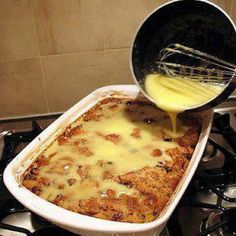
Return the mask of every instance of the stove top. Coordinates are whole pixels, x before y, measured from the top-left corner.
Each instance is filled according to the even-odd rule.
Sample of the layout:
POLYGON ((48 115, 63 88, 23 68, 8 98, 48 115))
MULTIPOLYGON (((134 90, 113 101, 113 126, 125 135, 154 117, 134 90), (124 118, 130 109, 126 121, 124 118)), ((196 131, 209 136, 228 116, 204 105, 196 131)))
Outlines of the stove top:
MULTIPOLYGON (((167 224, 167 226, 163 231, 161 236, 221 236, 236 235, 236 154, 236 104, 234 101, 233 105, 217 108, 215 112, 213 125, 209 139, 203 156, 196 173, 182 199, 167 224)), ((19 203, 8 191, 4 185, 2 178, 3 172, 8 163, 31 141, 44 129, 56 119, 59 115, 44 117, 38 117, 12 121, 0 121, 0 236, 42 236, 55 236, 72 236, 73 234, 54 225, 31 212, 19 203)))

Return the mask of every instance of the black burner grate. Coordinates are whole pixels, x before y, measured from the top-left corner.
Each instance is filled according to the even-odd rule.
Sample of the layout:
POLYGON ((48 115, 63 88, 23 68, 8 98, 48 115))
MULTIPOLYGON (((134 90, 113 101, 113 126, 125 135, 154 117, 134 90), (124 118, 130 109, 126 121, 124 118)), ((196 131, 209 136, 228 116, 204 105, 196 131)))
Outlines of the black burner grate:
POLYGON ((17 149, 18 146, 23 144, 27 145, 30 142, 42 132, 42 130, 38 123, 36 121, 32 121, 32 129, 31 131, 21 132, 15 132, 17 133, 12 132, 8 133, 5 137, 4 135, 4 146, 2 156, 0 160, 0 175, 1 175, 9 162, 18 154, 17 149))
POLYGON ((0 197, 0 228, 10 231, 22 233, 28 236, 50 236, 54 235, 61 236, 71 236, 76 235, 58 227, 53 225, 39 216, 33 213, 31 215, 32 221, 41 226, 40 228, 34 232, 30 232, 30 231, 24 228, 2 223, 3 219, 11 214, 31 212, 21 204, 8 192, 3 184, 3 172, 7 165, 22 149, 25 146, 35 138, 42 132, 42 129, 36 121, 32 121, 32 130, 24 132, 9 132, 4 138, 4 146, 2 156, 0 160, 0 182, 2 186, 0 196, 5 192, 6 197, 2 199, 0 197))
MULTIPOLYGON (((236 155, 233 153, 227 150, 219 144, 214 141, 213 139, 209 138, 208 143, 213 146, 213 150, 218 150, 223 153, 224 157, 224 163, 222 167, 197 171, 190 185, 187 190, 179 205, 182 206, 197 207, 203 209, 207 209, 215 211, 219 211, 221 215, 219 221, 208 227, 203 228, 196 236, 208 236, 220 229, 225 233, 222 235, 236 235, 236 229, 235 225, 236 219, 236 204, 235 207, 226 208, 221 206, 222 202, 224 201, 233 203, 236 203, 236 199, 235 197, 230 197, 225 194, 227 187, 236 184, 236 155), (218 199, 216 204, 211 204, 200 202, 191 198, 192 194, 197 191, 200 192, 209 192, 213 193, 217 195, 218 199)), ((236 147, 236 133, 230 126, 230 120, 228 114, 221 115, 215 114, 213 126, 212 133, 216 134, 221 135, 226 139, 231 146, 234 151, 236 147)))

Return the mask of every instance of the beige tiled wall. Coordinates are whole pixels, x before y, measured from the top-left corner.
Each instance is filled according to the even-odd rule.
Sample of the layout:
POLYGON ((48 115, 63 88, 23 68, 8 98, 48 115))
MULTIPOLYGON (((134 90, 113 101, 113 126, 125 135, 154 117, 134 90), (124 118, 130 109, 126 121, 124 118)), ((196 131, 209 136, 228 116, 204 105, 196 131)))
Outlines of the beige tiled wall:
MULTIPOLYGON (((1 96, 0 103, 0 118, 6 118, 63 111, 67 109, 88 93, 101 86, 109 84, 125 84, 132 83, 128 63, 130 43, 137 26, 144 17, 156 7, 169 0, 0 0, 0 92, 1 96)), ((212 0, 225 9, 236 21, 236 0, 212 0)))

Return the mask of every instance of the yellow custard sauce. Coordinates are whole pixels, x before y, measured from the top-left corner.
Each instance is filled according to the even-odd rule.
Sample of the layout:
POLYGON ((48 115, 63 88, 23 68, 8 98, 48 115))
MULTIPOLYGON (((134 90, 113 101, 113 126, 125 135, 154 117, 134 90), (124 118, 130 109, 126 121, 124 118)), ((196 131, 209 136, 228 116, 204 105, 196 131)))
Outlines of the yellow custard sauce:
MULTIPOLYGON (((114 190, 116 198, 123 194, 132 195, 137 191, 133 188, 103 177, 107 175, 116 176, 141 169, 147 166, 154 167, 172 161, 171 157, 166 154, 165 150, 177 147, 179 145, 174 141, 167 141, 163 140, 163 135, 171 136, 172 134, 170 121, 166 117, 165 113, 160 111, 149 105, 138 105, 135 107, 127 106, 125 102, 117 104, 103 104, 96 112, 97 119, 92 119, 88 121, 80 119, 73 125, 72 129, 81 126, 76 132, 64 141, 63 135, 53 142, 50 147, 44 151, 43 156, 48 162, 48 164, 40 167, 39 177, 43 178, 50 179, 51 184, 43 187, 39 195, 46 200, 53 201, 58 194, 65 196, 70 196, 70 200, 87 199, 104 195, 108 189, 114 190), (157 148, 161 153, 157 158, 153 153, 157 148), (150 119, 153 123, 147 122, 150 119)), ((188 127, 178 121, 181 128, 178 133, 179 136, 183 136, 188 127)))
POLYGON ((155 102, 157 106, 168 113, 172 122, 174 133, 176 130, 176 120, 177 114, 186 110, 191 109, 200 105, 206 103, 214 98, 221 93, 224 89, 224 87, 219 85, 207 83, 198 82, 190 80, 186 78, 178 77, 171 78, 167 76, 159 74, 148 74, 145 79, 145 89, 147 93, 155 102))
POLYGON ((187 168, 198 140, 201 123, 192 116, 183 115, 177 119, 178 127, 177 137, 173 137, 172 125, 165 112, 157 109, 155 105, 143 98, 132 99, 125 97, 118 98, 114 97, 109 97, 101 100, 93 107, 86 112, 74 122, 59 132, 57 137, 39 154, 35 158, 28 168, 22 174, 22 185, 38 196, 65 209, 86 215, 108 220, 124 222, 141 223, 153 221, 160 215, 174 192, 187 168))

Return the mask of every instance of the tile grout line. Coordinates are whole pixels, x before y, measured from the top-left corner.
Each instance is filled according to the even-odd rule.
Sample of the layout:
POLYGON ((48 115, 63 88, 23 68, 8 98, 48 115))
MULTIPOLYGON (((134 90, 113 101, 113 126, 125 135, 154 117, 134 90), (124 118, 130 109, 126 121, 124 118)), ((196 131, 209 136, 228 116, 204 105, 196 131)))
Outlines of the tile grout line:
POLYGON ((38 39, 36 29, 36 25, 34 15, 33 7, 32 4, 33 6, 32 0, 30 0, 30 4, 32 19, 33 21, 34 35, 36 41, 38 52, 38 57, 40 57, 40 51, 38 39))
POLYGON ((34 12, 32 0, 31 1, 31 11, 33 19, 34 28, 34 32, 36 39, 37 44, 39 53, 39 58, 41 71, 42 77, 42 82, 44 93, 46 105, 47 111, 48 114, 50 112, 49 108, 49 104, 47 90, 46 80, 45 73, 43 67, 42 58, 40 54, 41 54, 40 51, 39 41, 37 33, 35 17, 34 12))
POLYGON ((61 56, 77 54, 95 53, 102 52, 117 51, 121 50, 130 49, 130 47, 128 46, 126 47, 114 48, 110 48, 94 50, 77 51, 74 52, 64 53, 53 54, 45 55, 30 57, 32 56, 28 57, 23 57, 8 59, 0 59, 0 62, 5 62, 19 60, 23 60, 39 58, 41 57, 42 58, 54 56, 61 56))
POLYGON ((48 114, 50 112, 49 105, 47 90, 46 80, 45 73, 43 67, 42 59, 41 57, 39 58, 40 62, 42 77, 42 82, 44 90, 46 103, 47 109, 48 114))
MULTIPOLYGON (((105 7, 107 6, 102 6, 102 18, 101 22, 104 27, 103 27, 102 26, 103 38, 103 51, 105 51, 106 45, 106 39, 104 30, 105 26, 104 26, 105 24, 104 25, 105 19, 105 15, 106 11, 105 7)), ((104 4, 104 3, 105 2, 101 3, 104 4)))
POLYGON ((67 55, 80 54, 98 53, 101 52, 114 52, 116 51, 130 49, 130 47, 124 47, 120 48, 111 48, 99 50, 95 50, 81 51, 68 53, 54 54, 46 55, 31 57, 26 57, 10 59, 6 59, 2 60, 0 58, 0 63, 15 61, 20 60, 37 59, 41 58, 63 56, 67 55))
POLYGON ((123 47, 121 48, 116 48, 104 49, 94 50, 82 51, 67 53, 54 54, 48 55, 42 55, 41 58, 50 57, 56 57, 68 55, 79 54, 86 54, 93 53, 106 52, 110 52, 122 50, 130 49, 130 47, 123 47))
POLYGON ((231 1, 230 9, 229 14, 229 15, 233 21, 232 13, 233 9, 233 2, 231 1))
POLYGON ((22 60, 38 59, 40 56, 35 56, 33 57, 28 57, 16 58, 12 59, 14 58, 10 59, 4 59, 2 60, 1 58, 0 63, 15 61, 22 60))

